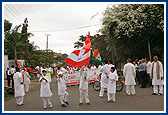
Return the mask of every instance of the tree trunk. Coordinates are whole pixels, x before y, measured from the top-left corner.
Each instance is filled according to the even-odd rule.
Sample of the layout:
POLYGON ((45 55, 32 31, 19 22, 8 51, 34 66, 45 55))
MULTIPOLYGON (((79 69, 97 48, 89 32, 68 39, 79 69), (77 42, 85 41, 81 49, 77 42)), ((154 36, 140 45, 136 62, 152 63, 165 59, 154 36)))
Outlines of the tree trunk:
POLYGON ((150 46, 150 42, 148 38, 148 48, 150 61, 152 61, 151 51, 150 46))
POLYGON ((17 60, 17 55, 16 48, 16 44, 14 44, 14 58, 16 62, 17 60))

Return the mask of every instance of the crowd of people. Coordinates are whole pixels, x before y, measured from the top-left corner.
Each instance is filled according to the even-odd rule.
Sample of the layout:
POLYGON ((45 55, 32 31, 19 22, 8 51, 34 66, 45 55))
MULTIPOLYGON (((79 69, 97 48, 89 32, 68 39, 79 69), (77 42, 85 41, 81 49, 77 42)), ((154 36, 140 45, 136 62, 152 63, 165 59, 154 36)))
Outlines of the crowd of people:
MULTIPOLYGON (((107 102, 116 102, 115 96, 116 92, 116 81, 118 81, 118 76, 117 71, 115 67, 110 60, 106 60, 103 64, 98 66, 98 69, 94 64, 90 64, 80 67, 82 68, 74 68, 70 67, 71 66, 65 67, 58 65, 57 64, 53 70, 47 63, 47 66, 38 66, 34 69, 36 69, 40 72, 37 76, 39 77, 39 82, 41 83, 40 92, 40 98, 41 96, 44 103, 44 109, 48 108, 47 107, 47 101, 49 107, 52 108, 52 104, 51 97, 53 94, 50 88, 50 83, 52 82, 51 77, 52 74, 55 73, 56 80, 58 87, 58 94, 60 99, 61 107, 65 107, 69 105, 68 98, 69 93, 68 93, 64 76, 65 73, 70 73, 72 68, 73 71, 78 71, 80 72, 80 76, 79 95, 80 93, 79 105, 83 105, 84 99, 86 104, 90 104, 88 93, 88 75, 87 71, 92 70, 99 69, 101 74, 101 87, 99 95, 102 98, 104 94, 104 89, 107 89, 107 102)), ((159 61, 157 56, 154 56, 154 61, 152 62, 148 61, 148 59, 142 59, 138 61, 140 62, 133 61, 132 63, 131 59, 127 59, 127 63, 124 65, 123 74, 125 78, 126 94, 130 96, 131 95, 136 95, 135 89, 135 85, 141 86, 141 88, 145 88, 146 86, 150 87, 153 86, 153 91, 152 95, 159 95, 159 96, 163 95, 163 70, 162 63, 159 61)), ((14 68, 14 66, 13 65, 11 69, 8 68, 6 73, 8 76, 12 76, 13 83, 15 94, 17 105, 20 106, 24 104, 23 102, 25 93, 29 91, 30 77, 28 70, 24 69, 14 68)), ((7 84, 10 85, 10 83, 7 84)))

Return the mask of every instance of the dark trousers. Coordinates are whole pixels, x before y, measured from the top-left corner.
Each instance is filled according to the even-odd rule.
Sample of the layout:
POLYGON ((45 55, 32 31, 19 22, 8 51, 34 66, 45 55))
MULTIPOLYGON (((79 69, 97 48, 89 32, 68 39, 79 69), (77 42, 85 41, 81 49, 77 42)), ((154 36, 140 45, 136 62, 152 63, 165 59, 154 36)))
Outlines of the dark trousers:
POLYGON ((145 88, 146 86, 146 75, 145 71, 140 71, 139 73, 140 77, 139 75, 140 78, 141 88, 145 88))
POLYGON ((7 75, 7 81, 8 87, 10 87, 10 83, 11 77, 10 75, 7 75))
POLYGON ((150 74, 146 74, 146 85, 147 83, 150 88, 152 85, 152 80, 150 78, 150 74))
POLYGON ((14 90, 14 84, 13 75, 15 74, 11 74, 12 83, 12 87, 14 90))

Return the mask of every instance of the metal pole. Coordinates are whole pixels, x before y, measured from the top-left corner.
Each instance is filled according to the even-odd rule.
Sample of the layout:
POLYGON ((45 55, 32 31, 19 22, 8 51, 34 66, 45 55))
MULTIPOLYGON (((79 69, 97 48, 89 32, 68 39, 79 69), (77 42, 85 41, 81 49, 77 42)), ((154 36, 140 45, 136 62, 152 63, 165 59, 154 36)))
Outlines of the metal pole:
POLYGON ((47 34, 46 33, 47 38, 46 47, 46 64, 47 66, 48 54, 48 37, 51 35, 47 34))

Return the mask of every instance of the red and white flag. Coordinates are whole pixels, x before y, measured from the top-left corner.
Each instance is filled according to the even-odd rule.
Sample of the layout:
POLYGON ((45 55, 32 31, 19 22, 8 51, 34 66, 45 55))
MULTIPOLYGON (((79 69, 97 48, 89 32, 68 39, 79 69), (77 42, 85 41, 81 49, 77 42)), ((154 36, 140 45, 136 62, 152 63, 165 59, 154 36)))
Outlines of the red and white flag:
POLYGON ((85 43, 84 47, 80 50, 75 50, 70 54, 68 56, 65 61, 67 65, 69 65, 73 67, 81 67, 85 65, 89 64, 90 60, 90 51, 91 45, 90 36, 90 32, 88 32, 88 35, 85 41, 85 43))

